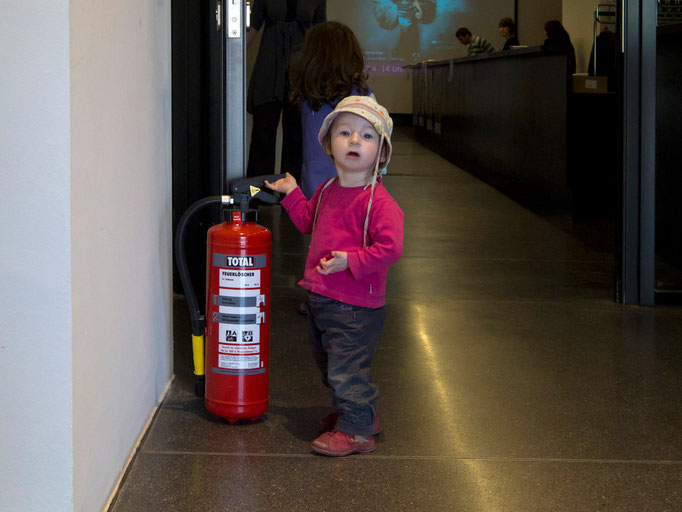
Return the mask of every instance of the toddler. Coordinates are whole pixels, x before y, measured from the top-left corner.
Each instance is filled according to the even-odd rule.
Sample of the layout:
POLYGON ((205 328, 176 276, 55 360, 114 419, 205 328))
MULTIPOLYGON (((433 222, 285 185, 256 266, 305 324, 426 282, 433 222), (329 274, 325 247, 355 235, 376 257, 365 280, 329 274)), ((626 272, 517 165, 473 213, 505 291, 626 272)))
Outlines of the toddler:
POLYGON ((266 186, 287 196, 280 202, 299 230, 312 236, 303 279, 298 283, 308 291, 308 328, 314 358, 331 393, 334 411, 320 422, 322 434, 312 442, 313 451, 331 456, 342 456, 354 453, 368 453, 375 450, 374 437, 380 430, 377 414, 378 389, 371 375, 370 368, 384 321, 385 289, 388 267, 400 259, 403 242, 403 212, 384 187, 381 180, 391 157, 392 120, 385 109, 368 96, 348 96, 325 118, 317 139, 333 161, 337 175, 318 187, 311 199, 307 201, 291 174, 266 186))

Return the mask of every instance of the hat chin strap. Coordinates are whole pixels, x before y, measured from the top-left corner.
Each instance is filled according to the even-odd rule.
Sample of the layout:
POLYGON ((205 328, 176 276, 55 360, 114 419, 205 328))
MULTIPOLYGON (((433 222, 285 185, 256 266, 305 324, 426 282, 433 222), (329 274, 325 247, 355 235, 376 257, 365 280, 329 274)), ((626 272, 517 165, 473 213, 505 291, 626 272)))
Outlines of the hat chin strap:
MULTIPOLYGON (((382 150, 385 139, 384 131, 382 130, 378 153, 374 167, 374 171, 369 183, 363 188, 366 188, 371 185, 371 191, 369 201, 368 203, 366 216, 363 228, 363 247, 367 247, 367 235, 369 220, 369 216, 373 198, 374 191, 378 176, 382 150)), ((384 174, 385 170, 381 173, 384 174)))
POLYGON ((382 153, 383 144, 385 140, 385 135, 382 129, 381 137, 379 145, 379 150, 375 162, 373 173, 371 177, 368 181, 364 188, 366 189, 369 186, 375 187, 374 186, 379 175, 382 175, 386 173, 385 169, 381 171, 379 169, 382 153))

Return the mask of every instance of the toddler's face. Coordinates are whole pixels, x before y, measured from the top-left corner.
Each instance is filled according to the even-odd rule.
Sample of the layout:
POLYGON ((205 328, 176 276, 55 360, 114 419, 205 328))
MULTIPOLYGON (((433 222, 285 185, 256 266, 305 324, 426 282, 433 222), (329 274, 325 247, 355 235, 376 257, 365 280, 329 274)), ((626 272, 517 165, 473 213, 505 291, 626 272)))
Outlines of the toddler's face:
POLYGON ((371 174, 374 169, 379 148, 380 137, 372 124, 360 115, 344 112, 337 116, 331 127, 331 152, 337 170, 347 173, 360 173, 371 174))

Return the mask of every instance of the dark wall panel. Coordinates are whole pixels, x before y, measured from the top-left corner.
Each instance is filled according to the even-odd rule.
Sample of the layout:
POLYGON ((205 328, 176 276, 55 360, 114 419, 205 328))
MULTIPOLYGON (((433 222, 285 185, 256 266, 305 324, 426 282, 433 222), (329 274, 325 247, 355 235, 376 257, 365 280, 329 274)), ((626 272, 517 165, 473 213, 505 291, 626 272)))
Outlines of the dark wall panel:
POLYGON ((658 26, 657 48, 656 129, 656 254, 659 262, 656 273, 657 288, 663 291, 673 290, 682 291, 682 215, 680 207, 682 200, 682 176, 680 158, 680 141, 682 141, 682 24, 658 26))
POLYGON ((465 170, 477 176, 528 206, 550 209, 599 212, 608 216, 614 216, 617 184, 617 103, 615 94, 574 94, 569 92, 565 55, 542 52, 539 48, 413 66, 413 122, 418 140, 465 170))
POLYGON ((413 79, 416 131, 418 139, 460 167, 513 195, 522 196, 529 200, 566 204, 570 196, 567 184, 566 154, 567 88, 565 56, 546 54, 535 48, 507 54, 430 63, 426 69, 422 66, 414 68, 413 79))

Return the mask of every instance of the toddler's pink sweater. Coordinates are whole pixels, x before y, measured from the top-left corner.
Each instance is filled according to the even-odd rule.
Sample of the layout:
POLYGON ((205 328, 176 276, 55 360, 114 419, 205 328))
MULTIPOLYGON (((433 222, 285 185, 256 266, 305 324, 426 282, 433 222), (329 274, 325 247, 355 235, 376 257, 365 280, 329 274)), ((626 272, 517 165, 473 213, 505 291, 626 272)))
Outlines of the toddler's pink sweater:
MULTIPOLYGON (((403 243, 403 212, 380 181, 376 184, 370 212, 367 236, 367 246, 363 248, 363 228, 366 217, 371 187, 341 187, 336 179, 323 193, 306 262, 304 276, 299 285, 308 290, 350 304, 372 308, 382 307, 385 303, 385 290, 388 267, 400 259, 403 243), (343 271, 324 275, 315 270, 321 258, 331 258, 331 251, 344 251, 348 253, 349 268, 343 271)), ((296 188, 280 202, 298 229, 307 235, 313 231, 313 220, 319 196, 324 185, 320 185, 311 199, 307 201, 300 188, 296 188)))

